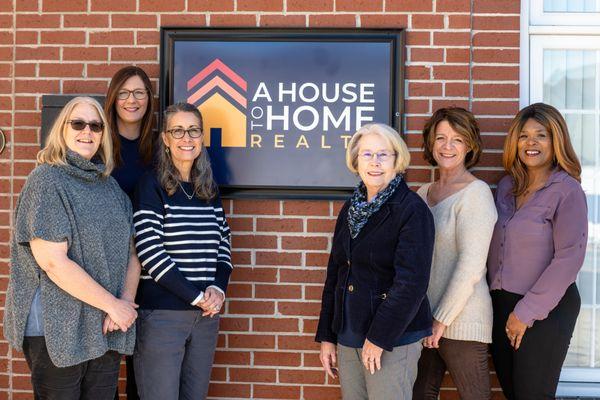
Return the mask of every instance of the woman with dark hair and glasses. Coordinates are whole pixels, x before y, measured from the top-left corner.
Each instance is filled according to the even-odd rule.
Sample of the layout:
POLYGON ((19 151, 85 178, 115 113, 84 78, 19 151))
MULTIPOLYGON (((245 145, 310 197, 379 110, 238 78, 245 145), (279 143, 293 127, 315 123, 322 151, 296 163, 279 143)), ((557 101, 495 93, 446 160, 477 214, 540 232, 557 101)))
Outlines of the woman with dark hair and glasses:
POLYGON ((230 250, 230 232, 213 177, 208 155, 203 144, 203 125, 201 112, 189 103, 176 103, 165 110, 156 170, 143 176, 136 190, 134 201, 134 221, 136 233, 136 246, 143 269, 137 297, 140 306, 134 364, 138 391, 142 400, 187 399, 204 399, 207 395, 219 324, 218 315, 223 305, 228 282, 232 269, 230 250))
POLYGON ((31 371, 31 379, 35 398, 69 400, 88 399, 109 400, 113 398, 117 385, 121 354, 132 354, 135 337, 133 326, 137 313, 133 298, 139 277, 140 266, 133 248, 133 232, 131 202, 110 175, 113 166, 112 143, 104 112, 97 101, 88 97, 77 97, 66 104, 53 125, 44 148, 38 153, 37 160, 40 165, 31 172, 20 195, 15 216, 15 231, 12 239, 10 280, 6 300, 4 335, 14 348, 23 352, 31 371), (116 326, 117 330, 108 332, 108 324, 116 326))
MULTIPOLYGON (((124 192, 132 199, 135 186, 145 172, 149 170, 154 159, 153 153, 156 136, 153 131, 154 117, 153 89, 150 80, 144 70, 136 66, 126 66, 117 71, 112 78, 107 93, 104 107, 112 137, 115 165, 112 174, 124 192)), ((133 369, 133 363, 131 357, 126 357, 127 365, 127 379, 126 392, 129 400, 137 400, 138 398, 133 369)), ((109 330, 118 329, 114 324, 110 324, 109 330)), ((117 392, 114 400, 118 400, 117 392)), ((127 300, 135 301, 133 297, 127 300)))

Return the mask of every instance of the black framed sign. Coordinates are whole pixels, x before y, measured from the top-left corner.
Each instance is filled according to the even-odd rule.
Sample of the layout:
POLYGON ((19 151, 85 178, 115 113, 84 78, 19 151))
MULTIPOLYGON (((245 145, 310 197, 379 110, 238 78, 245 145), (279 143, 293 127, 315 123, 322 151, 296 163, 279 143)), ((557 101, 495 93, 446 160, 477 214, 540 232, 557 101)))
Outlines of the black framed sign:
POLYGON ((361 126, 370 122, 383 122, 401 131, 403 96, 404 36, 402 30, 262 29, 233 29, 161 28, 160 111, 173 102, 186 101, 198 107, 204 117, 205 143, 211 157, 215 178, 224 192, 292 194, 307 197, 346 194, 356 183, 358 179, 345 168, 345 148, 352 134, 361 126))

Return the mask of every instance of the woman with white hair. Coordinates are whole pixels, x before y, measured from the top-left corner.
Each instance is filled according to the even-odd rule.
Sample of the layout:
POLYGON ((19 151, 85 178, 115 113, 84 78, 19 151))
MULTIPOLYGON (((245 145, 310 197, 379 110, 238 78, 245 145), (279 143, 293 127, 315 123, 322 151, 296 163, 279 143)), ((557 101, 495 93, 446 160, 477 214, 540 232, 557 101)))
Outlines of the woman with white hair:
POLYGON ((321 344, 320 356, 323 367, 332 378, 336 378, 338 365, 343 399, 410 399, 417 372, 417 366, 422 347, 421 340, 431 334, 432 318, 426 294, 432 258, 434 235, 434 223, 429 209, 419 196, 408 188, 402 176, 410 161, 410 155, 406 145, 398 133, 389 126, 381 124, 368 124, 355 133, 349 143, 346 155, 347 167, 361 179, 352 196, 344 205, 337 220, 322 299, 322 306, 316 337, 321 344))
POLYGON ((32 171, 21 193, 15 214, 15 228, 11 249, 11 267, 4 323, 4 335, 14 349, 23 351, 30 369, 35 398, 68 400, 85 399, 112 399, 116 390, 121 354, 132 354, 135 338, 133 324, 137 316, 136 305, 129 300, 135 295, 140 268, 132 243, 133 232, 131 202, 110 174, 113 167, 112 142, 102 107, 91 97, 77 97, 66 104, 54 124, 45 147, 38 154, 39 166, 32 171), (108 333, 108 326, 114 324, 117 330, 108 333))

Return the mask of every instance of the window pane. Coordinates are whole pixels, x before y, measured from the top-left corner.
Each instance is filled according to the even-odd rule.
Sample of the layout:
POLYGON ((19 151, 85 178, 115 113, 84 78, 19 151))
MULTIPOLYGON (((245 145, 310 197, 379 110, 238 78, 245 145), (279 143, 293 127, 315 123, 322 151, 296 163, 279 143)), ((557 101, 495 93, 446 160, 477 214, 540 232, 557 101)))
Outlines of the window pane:
POLYGON ((544 50, 544 102, 551 104, 560 109, 586 109, 591 110, 595 108, 596 89, 595 85, 596 73, 596 51, 592 50, 544 50))
POLYGON ((571 12, 575 13, 588 12, 596 12, 600 10, 600 0, 544 0, 544 12, 571 12))

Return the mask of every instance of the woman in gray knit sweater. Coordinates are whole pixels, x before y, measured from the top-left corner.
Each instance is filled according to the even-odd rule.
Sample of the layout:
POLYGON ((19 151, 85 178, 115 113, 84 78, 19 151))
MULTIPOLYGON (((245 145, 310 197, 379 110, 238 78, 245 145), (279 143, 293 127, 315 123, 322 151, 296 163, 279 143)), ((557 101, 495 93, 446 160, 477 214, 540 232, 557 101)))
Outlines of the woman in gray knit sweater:
POLYGON ((470 112, 461 108, 446 108, 435 111, 423 130, 425 159, 439 168, 439 180, 421 187, 418 193, 428 204, 434 217, 436 233, 429 288, 427 294, 431 303, 433 318, 433 334, 423 340, 424 349, 420 358, 418 375, 414 388, 413 400, 437 399, 444 374, 447 369, 456 384, 461 400, 485 400, 491 397, 488 364, 488 345, 491 341, 492 323, 492 307, 486 278, 486 262, 489 245, 497 215, 492 195, 488 185, 471 174, 467 169, 477 163, 481 152, 481 140, 477 123, 470 112))
POLYGON ((132 354, 136 334, 132 326, 137 316, 134 300, 140 269, 139 263, 131 246, 133 233, 131 203, 110 174, 113 167, 111 138, 101 106, 92 98, 78 97, 66 104, 55 122, 45 147, 38 154, 39 166, 32 171, 20 195, 15 217, 15 228, 11 249, 11 267, 4 323, 4 334, 12 347, 24 353, 30 370, 35 399, 112 399, 116 389, 121 354, 132 354))

